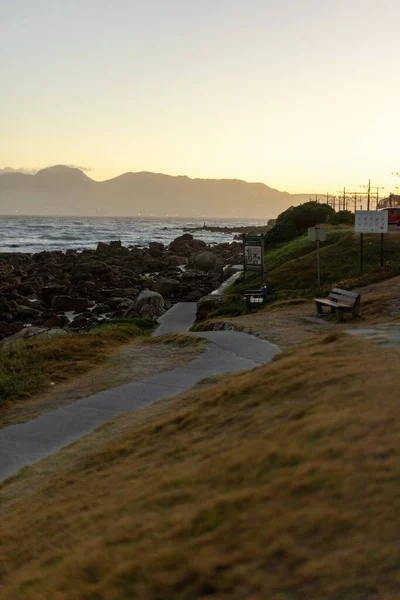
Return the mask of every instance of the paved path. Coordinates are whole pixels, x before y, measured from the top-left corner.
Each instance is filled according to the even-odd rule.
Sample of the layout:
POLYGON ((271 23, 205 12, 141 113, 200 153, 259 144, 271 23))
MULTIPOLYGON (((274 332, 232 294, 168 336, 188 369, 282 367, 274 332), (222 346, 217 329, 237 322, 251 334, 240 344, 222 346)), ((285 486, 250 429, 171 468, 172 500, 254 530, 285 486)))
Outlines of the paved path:
MULTIPOLYGON (((86 434, 93 432, 99 425, 121 414, 145 407, 159 400, 174 396, 189 389, 204 377, 253 368, 271 360, 279 351, 278 347, 265 341, 240 332, 228 331, 196 333, 210 341, 206 350, 197 358, 183 367, 161 373, 145 379, 95 394, 77 401, 65 407, 54 410, 25 423, 11 426, 0 430, 0 480, 15 473, 22 467, 31 464, 79 439, 86 434)), ((194 321, 197 304, 181 303, 176 305, 161 318, 157 334, 175 331, 180 332, 187 331, 194 321)))
POLYGON ((347 329, 346 333, 357 336, 363 337, 373 341, 384 347, 390 348, 393 347, 400 347, 400 327, 397 323, 392 324, 388 323, 388 324, 377 325, 369 328, 363 328, 347 329))

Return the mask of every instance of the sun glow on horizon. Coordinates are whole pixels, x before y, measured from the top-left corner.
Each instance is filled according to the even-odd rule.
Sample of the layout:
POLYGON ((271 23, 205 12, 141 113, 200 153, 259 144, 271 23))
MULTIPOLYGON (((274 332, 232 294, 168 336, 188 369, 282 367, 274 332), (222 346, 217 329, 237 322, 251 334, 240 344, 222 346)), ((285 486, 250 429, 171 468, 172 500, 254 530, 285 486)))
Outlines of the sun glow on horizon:
POLYGON ((38 6, 24 0, 3 7, 0 34, 3 59, 0 69, 3 81, 0 150, 0 166, 41 168, 54 164, 83 165, 89 177, 102 181, 129 171, 147 171, 198 178, 231 178, 263 183, 289 193, 335 193, 345 186, 356 191, 371 178, 372 184, 393 192, 398 182, 390 173, 400 168, 396 163, 400 124, 398 113, 399 84, 396 63, 400 48, 398 29, 400 6, 391 0, 364 0, 361 13, 357 4, 339 0, 329 6, 314 0, 279 2, 268 0, 204 2, 191 8, 182 0, 154 0, 145 6, 126 0, 117 0, 112 8, 103 0, 64 3, 45 0, 38 6))

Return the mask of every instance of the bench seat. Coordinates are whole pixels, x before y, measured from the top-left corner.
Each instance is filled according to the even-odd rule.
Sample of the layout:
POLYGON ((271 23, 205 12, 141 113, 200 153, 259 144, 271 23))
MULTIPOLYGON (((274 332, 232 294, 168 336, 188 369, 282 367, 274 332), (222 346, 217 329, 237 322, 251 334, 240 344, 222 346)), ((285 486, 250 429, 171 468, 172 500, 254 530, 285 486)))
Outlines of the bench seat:
POLYGON ((360 314, 360 294, 356 292, 351 292, 338 288, 333 288, 327 298, 315 298, 314 301, 315 301, 318 314, 323 315, 323 306, 327 306, 331 308, 331 312, 335 312, 338 321, 342 321, 343 319, 344 312, 350 312, 353 314, 353 318, 359 318, 360 314))

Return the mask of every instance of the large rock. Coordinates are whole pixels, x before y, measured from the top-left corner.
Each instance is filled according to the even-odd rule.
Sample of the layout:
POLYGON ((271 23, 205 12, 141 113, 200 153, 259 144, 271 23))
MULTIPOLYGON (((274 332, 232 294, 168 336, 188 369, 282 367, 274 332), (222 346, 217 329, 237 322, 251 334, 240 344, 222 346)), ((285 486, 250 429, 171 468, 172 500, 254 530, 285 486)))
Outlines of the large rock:
POLYGON ((160 278, 154 282, 153 286, 153 290, 158 293, 165 297, 178 291, 179 291, 180 285, 179 281, 175 279, 169 278, 160 278))
POLYGON ((191 262, 199 269, 205 271, 212 271, 215 267, 217 262, 217 258, 215 254, 209 251, 207 251, 195 255, 191 262))
POLYGON ((64 295, 67 290, 66 285, 55 284, 51 284, 41 288, 40 295, 43 301, 48 308, 50 308, 52 304, 52 301, 55 296, 64 295))
POLYGON ((134 304, 134 310, 139 311, 142 315, 142 308, 146 305, 151 306, 153 310, 154 316, 160 316, 165 313, 164 304, 164 299, 162 295, 157 292, 148 290, 143 290, 139 295, 136 300, 134 304))
POLYGON ((202 321, 207 319, 209 314, 215 310, 221 307, 224 301, 224 297, 217 295, 207 295, 199 300, 197 304, 197 309, 196 320, 197 322, 202 321))
POLYGON ((52 308, 54 312, 69 312, 67 311, 81 312, 90 306, 90 302, 85 298, 73 298, 69 296, 61 295, 63 296, 55 296, 52 301, 52 308))
POLYGON ((186 234, 181 235, 176 238, 170 243, 169 248, 172 252, 181 253, 187 251, 190 247, 189 243, 194 239, 192 234, 184 233, 186 234))
POLYGON ((150 254, 153 258, 159 258, 163 255, 164 249, 164 244, 163 244, 159 242, 150 242, 149 246, 149 250, 150 254))
POLYGON ((2 344, 6 345, 12 343, 20 341, 27 339, 39 339, 51 337, 59 337, 68 335, 68 332, 63 329, 48 329, 40 327, 28 327, 22 329, 13 335, 3 339, 2 344))

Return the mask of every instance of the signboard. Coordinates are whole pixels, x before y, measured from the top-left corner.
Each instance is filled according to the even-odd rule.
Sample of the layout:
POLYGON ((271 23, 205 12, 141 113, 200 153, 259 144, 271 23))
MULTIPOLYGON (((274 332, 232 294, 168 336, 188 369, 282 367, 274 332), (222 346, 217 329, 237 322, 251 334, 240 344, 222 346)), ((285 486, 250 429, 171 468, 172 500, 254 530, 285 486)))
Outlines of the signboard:
POLYGON ((355 232, 360 233, 379 233, 383 234, 388 232, 388 211, 384 210, 372 211, 362 211, 360 210, 355 212, 355 232))
POLYGON ((262 249, 261 247, 246 245, 245 248, 245 262, 247 266, 261 266, 262 262, 262 249))
POLYGON ((261 236, 249 235, 243 234, 244 254, 244 261, 243 259, 244 274, 248 271, 260 271, 263 275, 264 265, 264 237, 262 234, 261 236))
POLYGON ((309 228, 308 229, 308 240, 311 242, 321 241, 322 242, 326 241, 326 228, 318 227, 311 227, 309 228))

